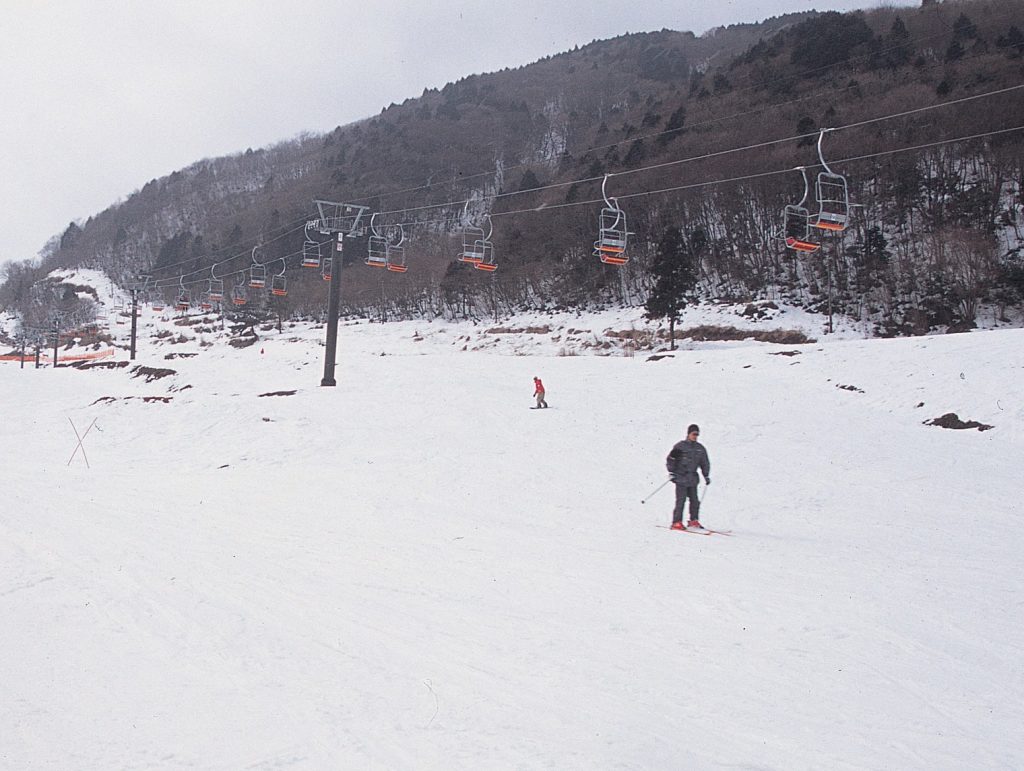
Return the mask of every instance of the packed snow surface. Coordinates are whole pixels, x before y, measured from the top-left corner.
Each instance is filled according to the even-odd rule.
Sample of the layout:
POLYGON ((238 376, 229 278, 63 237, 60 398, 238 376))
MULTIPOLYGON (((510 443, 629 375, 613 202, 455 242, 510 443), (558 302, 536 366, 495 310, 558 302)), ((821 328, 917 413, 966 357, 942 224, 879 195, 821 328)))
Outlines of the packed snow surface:
POLYGON ((543 318, 480 324, 346 322, 340 329, 336 388, 323 387, 323 329, 309 324, 262 330, 248 348, 230 348, 218 321, 205 333, 144 310, 137 361, 120 368, 36 368, 0 361, 3 506, 0 521, 0 767, 13 769, 204 768, 1008 768, 1024 766, 1024 600, 1021 582, 1024 330, 863 341, 842 333, 811 344, 686 343, 661 359, 577 346, 624 319, 572 317, 543 332, 522 331, 543 318), (700 519, 733 534, 705 536, 667 531, 672 504, 663 458, 695 421, 713 464, 700 519), (994 427, 953 431, 924 423, 950 412, 994 427), (530 411, 534 375, 544 380, 551 409, 530 411))

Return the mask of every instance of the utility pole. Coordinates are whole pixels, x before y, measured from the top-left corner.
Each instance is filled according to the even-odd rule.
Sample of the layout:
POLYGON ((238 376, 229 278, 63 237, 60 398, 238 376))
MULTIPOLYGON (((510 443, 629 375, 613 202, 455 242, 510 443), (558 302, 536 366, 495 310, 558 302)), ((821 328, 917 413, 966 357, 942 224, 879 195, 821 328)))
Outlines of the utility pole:
POLYGON ((332 264, 326 336, 326 346, 323 378, 320 383, 321 387, 336 386, 335 370, 336 364, 341 273, 342 267, 342 249, 345 236, 353 237, 362 235, 365 231, 365 227, 362 223, 363 217, 370 207, 358 205, 315 200, 320 217, 306 223, 306 231, 313 229, 324 235, 333 236, 337 253, 332 264))

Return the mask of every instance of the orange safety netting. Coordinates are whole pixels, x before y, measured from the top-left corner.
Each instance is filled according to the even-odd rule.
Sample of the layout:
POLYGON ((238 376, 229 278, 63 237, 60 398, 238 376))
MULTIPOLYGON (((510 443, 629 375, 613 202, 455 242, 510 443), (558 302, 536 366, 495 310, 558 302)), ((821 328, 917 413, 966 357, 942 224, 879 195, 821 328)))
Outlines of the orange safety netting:
MULTIPOLYGON (((106 350, 82 354, 66 354, 57 356, 59 362, 94 360, 109 357, 114 355, 114 349, 106 349, 106 350)), ((23 356, 19 354, 0 355, 0 361, 17 361, 35 362, 35 355, 27 353, 23 356)), ((44 362, 49 363, 51 359, 48 355, 40 354, 40 362, 44 362)))

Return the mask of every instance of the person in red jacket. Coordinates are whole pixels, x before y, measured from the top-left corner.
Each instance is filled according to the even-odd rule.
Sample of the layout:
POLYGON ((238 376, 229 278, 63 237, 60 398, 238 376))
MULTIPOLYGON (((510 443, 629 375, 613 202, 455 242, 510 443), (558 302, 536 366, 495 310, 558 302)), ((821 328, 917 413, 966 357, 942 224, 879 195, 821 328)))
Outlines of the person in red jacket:
POLYGON ((536 398, 536 405, 534 409, 547 408, 548 405, 545 399, 545 388, 540 378, 535 376, 533 379, 535 387, 534 395, 536 398))

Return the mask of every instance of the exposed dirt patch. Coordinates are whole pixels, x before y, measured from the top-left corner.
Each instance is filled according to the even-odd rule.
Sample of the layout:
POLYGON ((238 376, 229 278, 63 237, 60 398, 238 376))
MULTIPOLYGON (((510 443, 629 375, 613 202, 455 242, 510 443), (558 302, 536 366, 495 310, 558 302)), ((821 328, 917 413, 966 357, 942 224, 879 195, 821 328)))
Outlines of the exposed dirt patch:
POLYGON ((251 346, 257 342, 258 338, 253 334, 252 336, 240 337, 236 337, 229 340, 229 345, 235 348, 241 349, 251 346))
MULTIPOLYGON (((125 401, 129 401, 141 398, 144 403, 170 403, 174 397, 160 396, 148 396, 144 397, 128 396, 126 397, 121 397, 120 400, 125 401)), ((118 401, 119 398, 106 396, 96 400, 93 404, 109 404, 118 401)))
POLYGON ((521 328, 501 327, 497 327, 486 330, 484 334, 547 334, 551 332, 551 328, 548 324, 543 326, 534 326, 521 328))
POLYGON ((972 420, 964 421, 960 419, 956 413, 947 413, 937 418, 925 421, 924 425, 931 425, 949 429, 963 430, 964 429, 976 429, 980 431, 986 431, 995 427, 972 420))
POLYGON ((178 374, 175 370, 163 368, 155 368, 143 366, 137 366, 132 371, 134 377, 145 377, 147 383, 170 376, 178 374))
MULTIPOLYGON (((736 341, 752 339, 756 341, 789 345, 809 344, 817 342, 798 330, 759 330, 741 329, 730 326, 701 325, 699 326, 675 331, 674 339, 690 339, 696 341, 736 341)), ((667 331, 663 331, 661 335, 667 339, 667 331)))
POLYGON ((95 368, 108 369, 117 369, 127 367, 130 363, 127 361, 105 362, 97 362, 82 361, 71 364, 70 366, 75 369, 86 370, 95 368))

